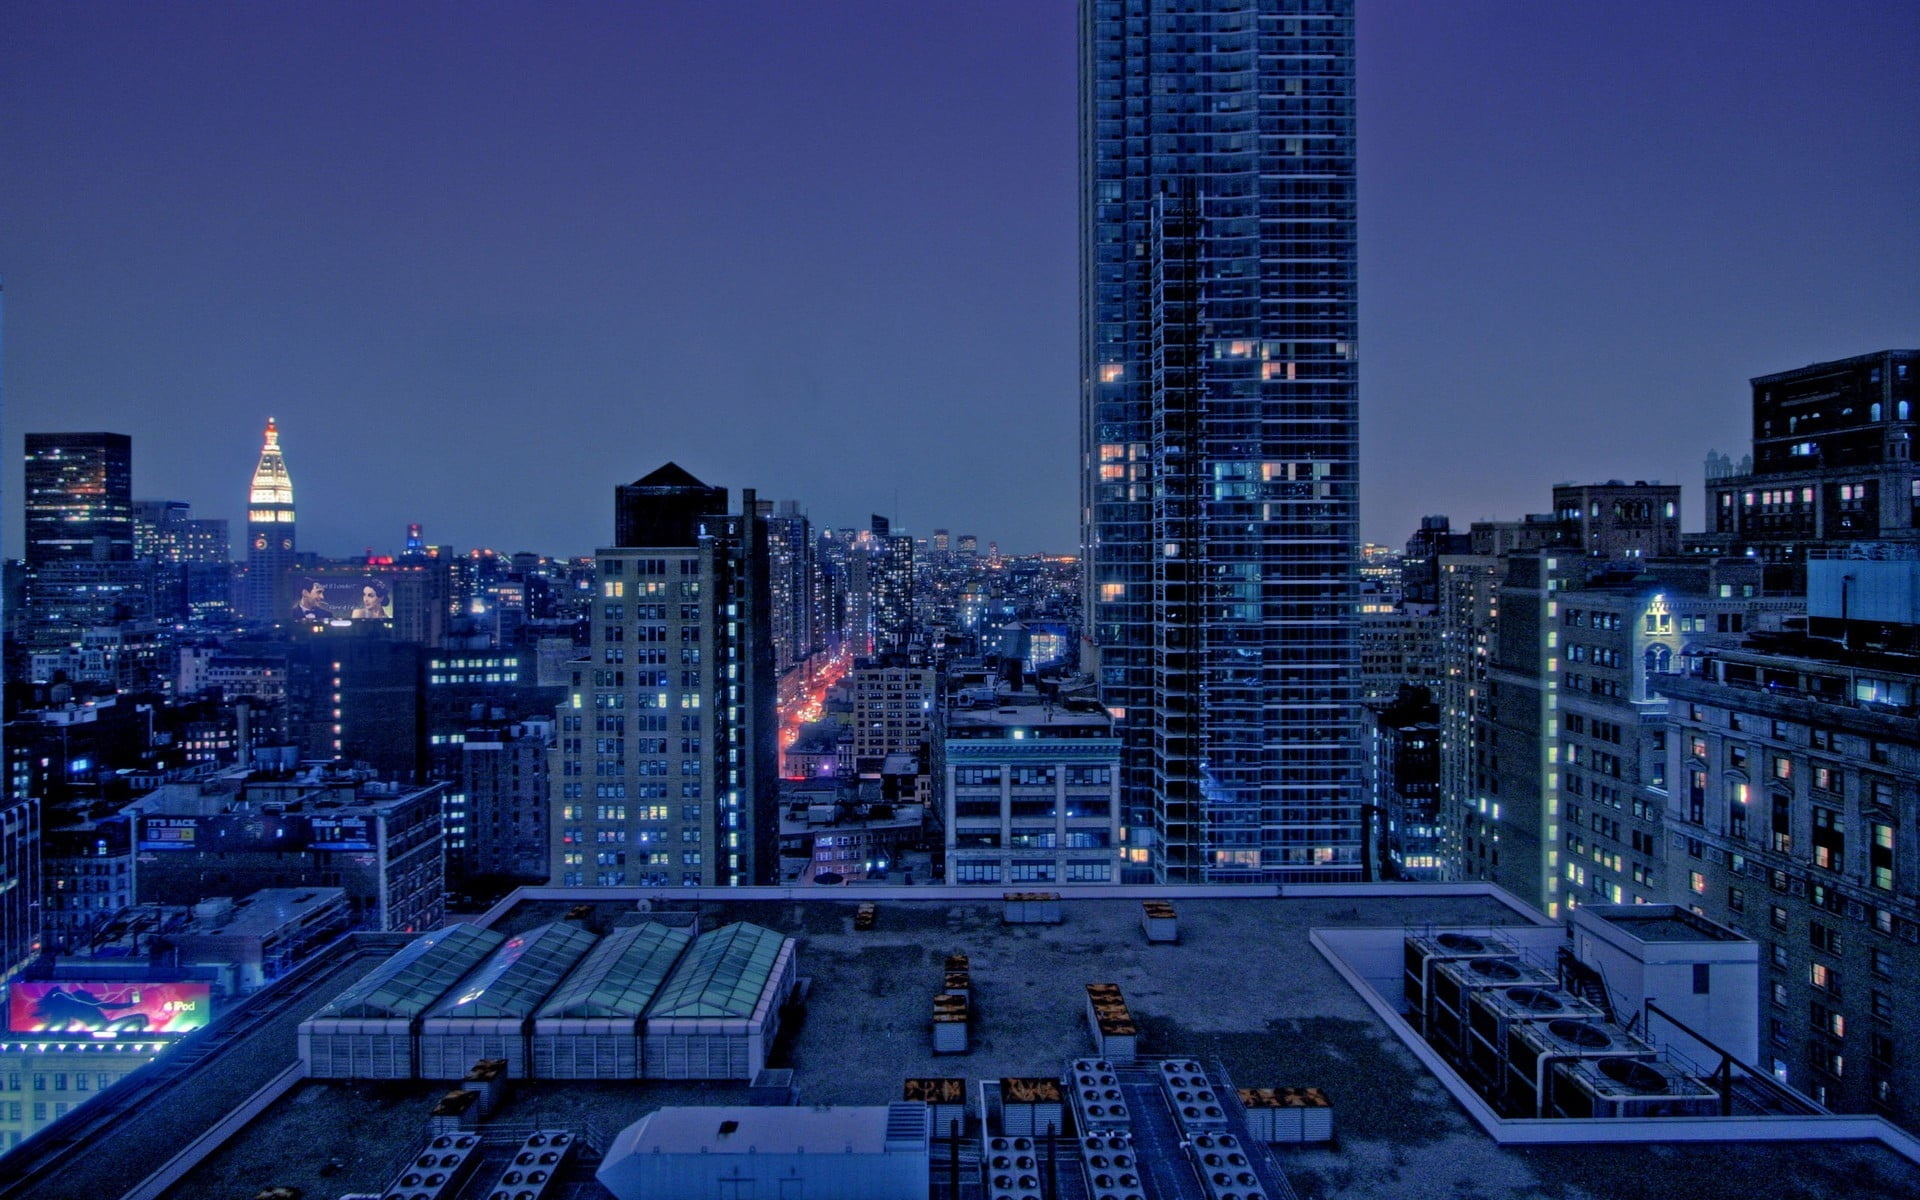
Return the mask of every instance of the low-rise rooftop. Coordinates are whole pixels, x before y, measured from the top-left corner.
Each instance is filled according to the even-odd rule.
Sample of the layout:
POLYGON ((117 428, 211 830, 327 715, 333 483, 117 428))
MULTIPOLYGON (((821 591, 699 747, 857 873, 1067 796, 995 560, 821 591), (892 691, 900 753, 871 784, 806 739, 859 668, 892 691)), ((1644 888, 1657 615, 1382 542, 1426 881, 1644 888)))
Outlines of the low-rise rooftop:
MULTIPOLYGON (((1117 982, 1137 1023, 1142 1055, 1179 1055, 1221 1065, 1236 1088, 1318 1088, 1332 1105, 1337 1144, 1278 1149, 1279 1162, 1302 1200, 1531 1200, 1884 1196, 1920 1194, 1920 1168, 1869 1142, 1502 1147, 1489 1138, 1309 939, 1313 929, 1468 928, 1530 923, 1527 914, 1484 888, 1380 888, 1369 894, 1230 895, 1223 891, 1065 893, 1058 925, 1006 925, 1002 897, 954 888, 875 888, 844 900, 766 890, 763 897, 651 893, 651 906, 696 911, 704 931, 745 920, 797 942, 801 973, 812 981, 802 1017, 785 1023, 771 1062, 793 1069, 799 1104, 880 1105, 899 1098, 905 1080, 961 1076, 971 1081, 1058 1076, 1068 1060, 1091 1054, 1085 984, 1117 982), (929 1006, 952 954, 967 954, 975 1014, 966 1054, 934 1054, 929 1006), (1139 924, 1142 898, 1176 899, 1181 941, 1149 944, 1139 924), (880 919, 871 929, 855 931, 858 900, 878 903, 880 919)), ((445 1087, 430 1083, 305 1081, 274 1102, 164 1194, 176 1197, 248 1195, 273 1185, 296 1186, 317 1197, 378 1190, 445 1087), (329 1156, 344 1165, 323 1175, 329 1156)), ((747 1083, 514 1081, 493 1120, 617 1132, 649 1113, 673 1105, 745 1105, 747 1083)), ((509 935, 534 930, 587 901, 586 926, 603 933, 633 914, 640 892, 528 892, 490 918, 493 929, 509 935)))
POLYGON ((331 905, 345 905, 346 891, 337 887, 322 888, 274 888, 262 889, 239 901, 203 916, 196 912, 192 921, 178 933, 189 936, 264 937, 331 905))
POLYGON ((969 736, 998 736, 1000 731, 1032 728, 1037 736, 1102 736, 1111 731, 1112 721, 1106 712, 1091 702, 1050 700, 1033 693, 1000 695, 992 707, 956 707, 948 715, 948 737, 964 739, 969 736))
POLYGON ((1642 906, 1605 906, 1598 914, 1602 920, 1644 943, 1722 942, 1740 940, 1740 935, 1677 906, 1661 905, 1642 906))

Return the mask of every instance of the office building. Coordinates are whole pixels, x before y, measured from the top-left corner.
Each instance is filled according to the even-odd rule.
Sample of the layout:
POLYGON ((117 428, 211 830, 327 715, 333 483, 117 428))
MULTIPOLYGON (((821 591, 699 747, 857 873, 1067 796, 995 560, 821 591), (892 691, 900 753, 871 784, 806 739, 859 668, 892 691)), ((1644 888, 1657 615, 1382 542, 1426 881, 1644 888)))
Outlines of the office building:
POLYGON ((247 553, 243 616, 254 621, 286 621, 292 616, 297 598, 291 592, 290 573, 298 564, 294 496, 291 480, 279 442, 277 423, 270 417, 265 430, 263 448, 251 480, 247 522, 247 553))
POLYGON ((1587 557, 1613 562, 1676 556, 1680 550, 1680 486, 1641 481, 1630 484, 1615 480, 1600 484, 1563 484, 1552 488, 1553 511, 1562 528, 1561 543, 1581 547, 1587 557))
POLYGON ((374 622, 357 621, 343 627, 322 626, 319 633, 296 638, 288 648, 287 728, 302 758, 370 768, 381 778, 413 782, 425 779, 429 765, 429 652, 421 645, 392 639, 374 622))
POLYGON ((30 569, 58 563, 85 562, 132 562, 134 533, 131 487, 131 440, 124 434, 91 432, 87 433, 28 433, 25 438, 24 498, 25 522, 24 557, 30 569))
POLYGON ((489 720, 469 727, 460 746, 459 768, 446 813, 450 875, 463 879, 479 876, 544 880, 549 869, 550 753, 555 743, 551 715, 541 719, 512 722, 489 720))
POLYGON ((1439 559, 1440 677, 1435 696, 1439 707, 1442 834, 1445 877, 1451 880, 1474 877, 1467 867, 1467 838, 1478 826, 1477 765, 1485 755, 1480 743, 1487 694, 1493 630, 1506 560, 1494 556, 1444 555, 1439 559))
POLYGON ((51 651, 78 644, 86 629, 151 616, 150 571, 135 560, 131 484, 131 444, 128 435, 102 432, 26 434, 23 485, 26 574, 20 627, 24 643, 32 650, 51 651))
POLYGON ((770 883, 774 879, 777 850, 777 731, 769 607, 767 528, 748 489, 738 514, 728 512, 727 489, 708 486, 671 462, 616 493, 616 544, 596 550, 597 597, 592 609, 590 656, 571 664, 569 693, 558 708, 551 879, 565 885, 648 886, 770 883))
POLYGON ((42 934, 41 879, 41 803, 38 795, 10 795, 0 799, 0 981, 10 977, 39 954, 42 934))
POLYGON ((133 501, 134 531, 134 557, 173 563, 227 563, 231 557, 227 520, 193 518, 190 504, 184 501, 147 499, 133 501))
POLYGON ((910 535, 893 533, 887 530, 881 518, 876 517, 867 575, 870 590, 870 610, 872 617, 872 652, 881 655, 905 651, 916 642, 918 632, 915 619, 915 547, 910 535))
POLYGON ((97 821, 89 820, 44 831, 41 862, 45 882, 42 904, 43 936, 48 948, 58 953, 72 953, 85 946, 115 915, 136 902, 136 859, 130 819, 122 815, 97 821))
POLYGON ((1108 715, 1090 701, 1061 705, 1032 693, 1017 693, 949 712, 944 740, 946 879, 953 884, 1010 885, 1102 884, 1117 881, 1119 863, 1119 743, 1108 715))
POLYGON ((1548 632, 1557 618, 1556 592, 1584 580, 1583 560, 1570 549, 1508 554, 1487 656, 1487 695, 1474 714, 1473 784, 1460 833, 1462 874, 1467 878, 1492 880, 1549 914, 1558 916, 1562 902, 1554 846, 1558 833, 1558 769, 1553 720, 1557 701, 1557 655, 1549 646, 1548 632))
POLYGON ((815 544, 811 524, 794 501, 784 501, 776 509, 771 502, 761 502, 768 530, 769 560, 770 620, 776 671, 780 676, 803 664, 818 647, 815 623, 815 544))
POLYGON ((1805 610, 1800 597, 1764 595, 1761 563, 1745 558, 1659 564, 1639 577, 1600 579, 1559 594, 1557 624, 1558 705, 1561 887, 1568 904, 1662 903, 1672 897, 1667 838, 1669 705, 1659 688, 1684 655, 1708 646, 1737 644, 1746 631, 1779 627, 1805 610))
POLYGON ((1471 540, 1468 534, 1454 533, 1447 515, 1430 515, 1422 518, 1420 528, 1407 540, 1401 562, 1401 596, 1403 605, 1431 607, 1439 603, 1439 561, 1442 556, 1471 553, 1471 540))
POLYGON ((1353 615, 1357 599, 1357 363, 1353 16, 1349 0, 1086 3, 1081 16, 1082 538, 1090 664, 1122 738, 1129 862, 1139 876, 1173 883, 1359 879, 1361 873, 1360 736, 1353 615))
POLYGON ((886 757, 910 754, 924 766, 927 761, 927 741, 934 729, 936 717, 937 673, 925 663, 902 655, 857 661, 851 673, 853 712, 852 729, 855 772, 865 776, 877 776, 886 757))
POLYGON ((1356 627, 1356 637, 1360 652, 1361 697, 1368 702, 1390 699, 1405 685, 1432 685, 1441 677, 1442 623, 1430 604, 1419 609, 1397 608, 1359 614, 1356 627))
POLYGON ((191 620, 225 613, 230 608, 231 578, 231 550, 227 520, 193 518, 188 502, 171 500, 135 500, 134 505, 134 558, 153 563, 154 615, 165 620, 191 620))
POLYGON ((193 782, 165 784, 127 806, 138 856, 137 890, 139 902, 186 906, 214 896, 238 896, 271 887, 343 887, 357 928, 385 931, 420 931, 436 927, 446 915, 441 784, 415 787, 372 780, 365 774, 310 763, 295 772, 255 772, 241 767, 193 782))
POLYGON ((1568 548, 1509 554, 1492 625, 1486 699, 1476 715, 1470 802, 1456 814, 1461 877, 1494 881, 1555 917, 1574 904, 1660 902, 1669 896, 1662 832, 1668 791, 1666 705, 1657 684, 1687 650, 1764 625, 1775 629, 1803 610, 1798 598, 1765 593, 1762 565, 1746 558, 1649 561, 1617 573, 1590 570, 1592 562, 1568 548))

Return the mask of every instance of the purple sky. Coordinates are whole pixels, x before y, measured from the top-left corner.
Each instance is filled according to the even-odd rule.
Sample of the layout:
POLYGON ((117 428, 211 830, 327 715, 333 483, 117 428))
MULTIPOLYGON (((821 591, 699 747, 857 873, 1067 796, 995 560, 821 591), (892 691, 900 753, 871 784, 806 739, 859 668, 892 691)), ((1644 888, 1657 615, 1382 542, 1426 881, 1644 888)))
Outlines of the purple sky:
MULTIPOLYGON (((6 285, 4 471, 7 553, 18 554, 20 438, 25 431, 109 428, 134 436, 136 492, 239 520, 265 417, 278 416, 301 507, 301 547, 327 554, 396 549, 408 519, 438 542, 577 554, 610 538, 612 488, 672 458, 709 482, 801 501, 817 521, 848 525, 885 511, 919 535, 944 526, 1021 552, 1076 544, 1075 10, 1064 0, 955 4, 731 1, 723 4, 12 4, 0 9, 0 273, 6 285)), ((1749 375, 1920 340, 1920 8, 1912 3, 1622 3, 1360 0, 1363 534, 1397 544, 1428 511, 1468 520, 1544 509, 1554 481, 1622 477, 1686 482, 1690 529, 1706 450, 1744 450, 1749 375)))

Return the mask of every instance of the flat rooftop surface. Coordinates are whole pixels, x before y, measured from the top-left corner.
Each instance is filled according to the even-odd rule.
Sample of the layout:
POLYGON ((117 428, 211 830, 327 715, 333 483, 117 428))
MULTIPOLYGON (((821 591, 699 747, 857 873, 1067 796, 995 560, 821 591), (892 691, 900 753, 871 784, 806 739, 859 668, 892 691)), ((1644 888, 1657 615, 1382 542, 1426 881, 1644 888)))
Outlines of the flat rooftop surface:
POLYGON ((685 1153, 695 1148, 718 1154, 768 1153, 773 1154, 835 1153, 881 1154, 885 1149, 888 1107, 882 1106, 837 1106, 830 1109, 758 1107, 674 1108, 652 1113, 634 1140, 619 1147, 627 1153, 642 1154, 658 1149, 685 1153))
POLYGON ((180 933, 186 936, 264 936, 319 909, 345 900, 345 889, 334 887, 310 888, 270 888, 257 891, 219 916, 209 919, 197 919, 180 933))
POLYGON ((1669 915, 1610 914, 1601 918, 1607 923, 1617 927, 1648 943, 1718 942, 1736 940, 1736 936, 1703 923, 1669 915))
POLYGON ((1110 729, 1112 720, 1106 713, 1081 711, 1043 703, 1036 698, 1010 703, 1003 697, 1001 703, 991 708, 956 708, 948 714, 949 727, 965 726, 1014 728, 1026 727, 1038 730, 1037 736, 1044 737, 1049 726, 1059 729, 1110 729))
MULTIPOLYGON (((1338 1140, 1331 1148, 1276 1147, 1278 1159, 1301 1200, 1797 1200, 1920 1195, 1920 1169, 1876 1145, 1839 1143, 1595 1146, 1503 1149, 1489 1140, 1308 941, 1312 928, 1426 926, 1483 927, 1520 921, 1514 910, 1484 896, 1248 899, 1178 896, 1179 943, 1148 944, 1140 928, 1142 893, 1115 899, 1064 898, 1059 925, 1004 925, 999 890, 964 896, 929 889, 926 900, 852 894, 843 899, 694 902, 655 892, 648 897, 660 908, 698 908, 703 929, 746 920, 799 939, 799 972, 812 983, 805 1009, 783 1032, 770 1065, 793 1068, 799 1104, 881 1105, 901 1098, 908 1078, 965 1076, 969 1081, 1061 1074, 1067 1060, 1094 1054, 1086 1018, 1086 983, 1115 981, 1139 1025, 1142 1055, 1181 1055, 1220 1063, 1238 1087, 1319 1087, 1331 1100, 1338 1140), (931 1002, 943 982, 946 955, 968 953, 975 1011, 969 1054, 935 1056, 931 1044, 931 1002), (876 901, 879 917, 870 932, 852 928, 859 901, 876 901)), ((244 1197, 279 1183, 321 1199, 384 1187, 445 1085, 307 1081, 279 1100, 166 1194, 173 1197, 244 1197), (342 1166, 322 1176, 329 1157, 342 1166)), ((667 1105, 743 1105, 745 1083, 598 1083, 513 1081, 496 1120, 589 1129, 602 1147, 638 1117, 667 1105)), ((575 900, 524 900, 493 925, 503 933, 521 932, 565 915, 575 900)), ((603 932, 636 907, 632 894, 592 905, 591 926, 603 932)))

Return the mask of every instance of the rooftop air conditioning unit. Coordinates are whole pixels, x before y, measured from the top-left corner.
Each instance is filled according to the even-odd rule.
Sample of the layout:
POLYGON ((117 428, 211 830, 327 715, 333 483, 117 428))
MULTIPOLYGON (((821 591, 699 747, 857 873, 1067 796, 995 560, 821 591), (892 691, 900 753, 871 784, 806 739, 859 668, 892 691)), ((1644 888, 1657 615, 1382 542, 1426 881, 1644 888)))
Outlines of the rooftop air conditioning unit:
POLYGON ((1436 934, 1409 936, 1404 940, 1403 961, 1403 991, 1410 1022, 1424 1032, 1433 970, 1439 963, 1472 957, 1505 957, 1513 955, 1512 947, 1495 938, 1450 931, 1436 934))
POLYGON ((1103 1133, 1084 1136, 1079 1139, 1082 1167, 1090 1200, 1146 1200, 1138 1161, 1129 1135, 1124 1133, 1103 1133))
POLYGON ((1506 1055, 1505 1110, 1519 1117, 1540 1117, 1548 1114, 1547 1098, 1555 1063, 1610 1057, 1651 1059, 1656 1056, 1652 1047, 1617 1027, 1596 1018, 1580 1019, 1561 1019, 1515 1024, 1508 1029, 1506 1055))
POLYGON ((1638 1118, 1718 1116, 1721 1100, 1714 1089, 1668 1062, 1634 1057, 1611 1056, 1556 1063, 1553 1068, 1551 1103, 1554 1116, 1569 1118, 1638 1118))
POLYGON ((1463 1058, 1466 1048, 1467 997, 1480 990, 1524 986, 1544 989, 1558 984, 1552 972, 1527 964, 1516 957, 1494 958, 1483 957, 1439 963, 1432 972, 1426 1033, 1427 1040, 1457 1062, 1463 1058))
POLYGON ((1477 990, 1468 994, 1465 1057, 1469 1078, 1496 1101, 1505 1089, 1505 1063, 1508 1033, 1515 1024, 1555 1020, 1604 1020, 1604 1016, 1597 1006, 1558 987, 1520 986, 1477 990))

